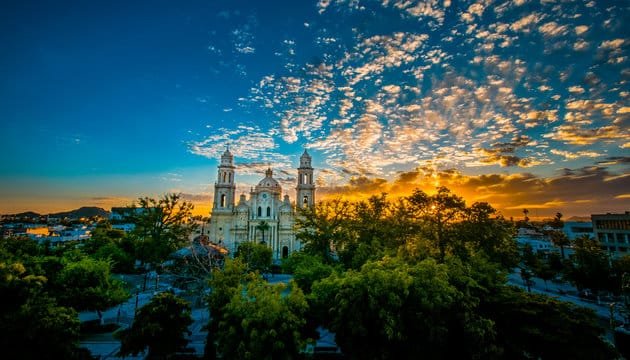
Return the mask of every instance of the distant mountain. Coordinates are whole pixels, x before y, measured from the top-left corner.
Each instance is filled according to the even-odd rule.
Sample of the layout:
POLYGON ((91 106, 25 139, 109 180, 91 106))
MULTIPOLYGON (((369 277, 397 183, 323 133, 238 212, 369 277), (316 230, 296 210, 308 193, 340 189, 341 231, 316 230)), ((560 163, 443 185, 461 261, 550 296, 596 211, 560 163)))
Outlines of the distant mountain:
POLYGON ((11 216, 21 218, 38 218, 43 215, 41 215, 35 212, 31 211, 29 211, 25 212, 16 214, 8 215, 11 216))
POLYGON ((66 217, 68 218, 75 219, 84 217, 86 218, 96 216, 107 218, 110 213, 102 208, 96 207, 81 207, 81 208, 65 212, 61 212, 49 214, 50 217, 55 217, 62 218, 66 217))

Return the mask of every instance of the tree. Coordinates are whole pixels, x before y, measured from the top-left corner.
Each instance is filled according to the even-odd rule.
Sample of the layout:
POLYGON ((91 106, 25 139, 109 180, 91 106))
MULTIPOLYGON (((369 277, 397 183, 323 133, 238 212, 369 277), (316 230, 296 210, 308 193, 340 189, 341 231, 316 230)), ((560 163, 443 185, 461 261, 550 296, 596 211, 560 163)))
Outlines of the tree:
POLYGON ((92 259, 87 257, 78 261, 69 263, 64 268, 59 274, 56 280, 56 295, 61 304, 72 307, 78 311, 89 310, 98 312, 99 318, 102 318, 101 311, 125 301, 129 296, 122 283, 111 278, 110 273, 110 264, 106 261, 92 259))
POLYGON ((524 222, 527 224, 529 222, 528 213, 529 215, 529 210, 525 208, 521 211, 523 211, 524 217, 524 222))
POLYGON ((191 233, 197 225, 192 220, 192 211, 194 207, 190 202, 182 201, 180 194, 165 194, 162 198, 156 199, 146 197, 138 199, 138 205, 133 204, 130 219, 136 226, 132 233, 137 242, 137 257, 142 261, 155 266, 165 260, 171 253, 184 245, 188 240, 191 233))
POLYGON ((564 248, 572 243, 571 242, 563 230, 564 224, 562 220, 562 213, 558 212, 553 219, 548 224, 554 229, 546 233, 550 236, 550 238, 554 245, 560 247, 562 259, 564 259, 565 255, 564 248))
POLYGON ((119 273, 130 273, 134 271, 135 258, 133 248, 130 244, 130 240, 125 232, 121 230, 112 228, 109 222, 98 223, 90 238, 83 243, 81 249, 87 254, 97 259, 111 261, 112 265, 112 271, 119 273))
MULTIPOLYGON (((365 263, 359 272, 351 270, 341 274, 334 273, 329 277, 314 283, 312 292, 313 306, 326 326, 336 334, 336 342, 350 359, 415 359, 420 357, 435 358, 467 358, 490 355, 493 350, 491 340, 493 336, 492 323, 474 314, 478 300, 471 296, 472 290, 460 291, 455 284, 450 282, 451 278, 447 264, 438 264, 434 259, 426 259, 414 264, 408 264, 396 258, 385 258, 379 261, 365 263)), ((475 282, 461 269, 453 273, 457 285, 468 286, 475 282)))
POLYGON ((93 257, 96 259, 107 261, 111 263, 112 271, 116 273, 124 273, 126 274, 134 272, 134 257, 130 254, 126 252, 120 247, 116 243, 111 243, 101 247, 94 253, 93 257))
POLYGON ((584 235, 575 239, 574 244, 575 253, 573 259, 567 272, 567 277, 580 289, 587 288, 595 291, 607 289, 611 289, 610 274, 610 267, 609 262, 605 253, 601 248, 598 241, 589 237, 588 235, 584 235))
POLYGON ((436 195, 429 195, 419 189, 415 189, 412 195, 407 198, 415 212, 418 219, 424 221, 427 225, 432 239, 439 252, 439 260, 443 261, 445 257, 450 238, 449 233, 453 224, 461 219, 465 212, 465 201, 460 197, 451 193, 449 189, 445 187, 438 187, 436 195))
POLYGON ((205 359, 214 359, 217 357, 216 338, 219 323, 223 317, 224 312, 223 309, 237 293, 241 284, 256 276, 257 275, 247 275, 246 265, 238 258, 233 260, 226 259, 223 269, 215 268, 213 269, 208 283, 210 291, 207 298, 209 309, 210 319, 207 326, 208 332, 204 354, 205 359))
POLYGON ((265 241, 265 231, 269 230, 270 226, 266 221, 261 221, 255 228, 260 231, 261 231, 262 235, 261 245, 262 244, 266 244, 265 241))
POLYGON ((248 271, 258 271, 263 273, 268 271, 272 263, 272 249, 263 244, 257 244, 253 242, 240 243, 234 257, 241 259, 246 266, 248 271))
POLYGON ((238 290, 227 305, 223 309, 223 313, 217 329, 218 348, 223 357, 227 359, 296 359, 306 344, 306 340, 301 336, 301 329, 306 324, 305 316, 308 306, 302 291, 293 283, 289 283, 289 294, 283 295, 285 288, 283 284, 271 285, 258 279, 239 286, 238 290))
POLYGON ((311 292, 311 287, 314 282, 325 278, 331 275, 335 268, 329 264, 324 263, 322 258, 301 252, 294 252, 291 256, 283 261, 283 270, 287 273, 293 273, 293 278, 299 287, 307 294, 311 292))
POLYGON ((3 305, 0 309, 0 347, 5 358, 36 359, 76 359, 89 357, 78 346, 80 322, 74 309, 60 306, 45 291, 44 286, 47 281, 46 277, 30 274, 21 262, 8 263, 0 261, 0 297, 3 301, 3 305))
POLYGON ((518 264, 519 256, 518 245, 514 238, 515 230, 512 223, 505 220, 502 216, 498 215, 496 210, 489 204, 485 202, 475 202, 472 206, 465 209, 465 213, 462 221, 453 226, 453 238, 460 241, 454 241, 454 245, 459 245, 454 249, 460 258, 470 255, 467 253, 482 252, 492 261, 501 265, 505 270, 510 270, 518 264))
POLYGON ((301 209, 296 219, 296 238, 302 242, 304 251, 310 254, 320 256, 327 262, 332 262, 333 258, 331 252, 331 248, 343 248, 345 242, 352 238, 347 225, 350 218, 351 202, 339 199, 332 199, 334 200, 319 202, 313 207, 306 207, 301 209))
POLYGON ((531 292, 531 286, 533 282, 532 278, 540 266, 540 260, 533 251, 532 247, 528 244, 526 244, 523 249, 522 259, 522 263, 520 267, 520 273, 524 283, 526 285, 528 292, 531 292))
POLYGON ((482 313, 494 322, 497 336, 497 343, 502 349, 502 358, 511 359, 616 359, 617 355, 613 348, 602 338, 603 329, 598 326, 596 317, 592 310, 576 306, 569 303, 557 301, 545 295, 529 294, 513 287, 502 286, 497 288, 484 297, 481 306, 482 313))
POLYGON ((552 257, 542 253, 537 254, 538 259, 537 266, 534 270, 535 276, 543 280, 545 284, 545 289, 548 290, 547 284, 549 280, 551 280, 559 273, 554 267, 552 263, 553 259, 552 257))
POLYGON ((178 352, 185 351, 188 343, 186 336, 192 333, 187 329, 193 322, 191 315, 191 308, 189 303, 170 292, 163 292, 153 297, 149 303, 140 308, 131 327, 120 332, 121 347, 117 356, 137 355, 148 349, 147 359, 163 359, 168 358, 178 352))

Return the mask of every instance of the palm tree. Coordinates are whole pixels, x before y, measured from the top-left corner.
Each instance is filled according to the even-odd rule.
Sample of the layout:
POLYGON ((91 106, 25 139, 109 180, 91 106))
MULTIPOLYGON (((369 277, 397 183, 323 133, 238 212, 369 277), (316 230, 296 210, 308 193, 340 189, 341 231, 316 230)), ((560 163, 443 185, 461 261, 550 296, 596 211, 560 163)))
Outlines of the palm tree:
POLYGON ((262 233, 262 239, 261 244, 265 244, 265 231, 269 230, 270 226, 269 225, 266 221, 261 221, 256 227, 256 229, 261 231, 262 233))

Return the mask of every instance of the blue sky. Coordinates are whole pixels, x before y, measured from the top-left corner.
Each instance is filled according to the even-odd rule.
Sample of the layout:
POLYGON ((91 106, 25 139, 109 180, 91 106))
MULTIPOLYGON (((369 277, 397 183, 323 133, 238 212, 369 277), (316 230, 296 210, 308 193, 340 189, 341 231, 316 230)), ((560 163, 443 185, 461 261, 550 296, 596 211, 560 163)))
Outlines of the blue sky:
POLYGON ((630 93, 629 39, 623 29, 630 19, 627 1, 480 1, 324 0, 292 1, 13 2, 4 5, 0 17, 0 39, 4 45, 0 89, 0 212, 64 209, 78 205, 123 205, 138 196, 180 191, 206 211, 215 177, 216 159, 229 142, 235 154, 242 191, 257 180, 263 169, 271 165, 291 196, 298 157, 306 146, 313 155, 322 196, 340 194, 363 196, 382 191, 401 195, 415 187, 429 189, 445 184, 470 199, 489 201, 510 216, 524 207, 539 209, 541 216, 558 211, 581 215, 593 212, 628 210, 630 199, 629 153, 630 93))

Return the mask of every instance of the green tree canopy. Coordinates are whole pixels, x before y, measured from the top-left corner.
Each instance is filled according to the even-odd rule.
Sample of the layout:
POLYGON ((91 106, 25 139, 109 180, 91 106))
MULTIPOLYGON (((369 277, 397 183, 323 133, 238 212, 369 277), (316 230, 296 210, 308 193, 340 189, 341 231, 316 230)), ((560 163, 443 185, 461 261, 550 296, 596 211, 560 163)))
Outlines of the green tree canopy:
POLYGON ((287 273, 292 273, 294 279, 299 287, 306 293, 310 293, 313 282, 329 277, 335 269, 332 265, 325 263, 322 258, 302 252, 295 252, 286 259, 283 259, 283 270, 287 273))
POLYGON ((578 289, 588 288, 597 291, 611 289, 610 273, 611 269, 606 253, 602 250, 598 241, 589 237, 588 234, 575 239, 574 246, 575 253, 573 257, 573 261, 569 263, 569 267, 566 271, 568 279, 575 284, 578 289))
POLYGON ((147 350, 147 359, 164 359, 186 349, 188 342, 186 336, 192 333, 187 329, 193 322, 191 315, 191 308, 189 303, 170 292, 163 292, 153 297, 150 302, 139 309, 135 317, 134 322, 130 328, 122 331, 119 336, 121 340, 121 346, 118 356, 137 355, 147 350))
POLYGON ((464 217, 466 208, 463 198, 452 193, 445 187, 439 187, 437 193, 433 195, 429 195, 421 190, 417 189, 407 199, 416 215, 418 219, 424 221, 430 237, 434 242, 439 252, 439 259, 442 261, 445 257, 447 249, 450 245, 455 244, 454 239, 450 235, 452 225, 459 221, 464 217))
POLYGON ((348 226, 348 222, 351 217, 351 202, 339 199, 332 199, 334 200, 320 202, 311 207, 307 207, 300 210, 300 214, 296 218, 297 238, 302 242, 304 251, 308 253, 322 257, 327 262, 331 262, 333 259, 331 252, 333 248, 343 247, 344 242, 349 240, 352 236, 348 226))
POLYGON ((240 243, 234 257, 240 259, 245 264, 248 271, 258 271, 263 273, 268 271, 272 263, 272 251, 270 247, 264 244, 260 244, 253 242, 240 243))
POLYGON ((87 310, 101 311, 125 301, 129 296, 122 283, 111 278, 110 273, 110 266, 109 262, 86 257, 78 261, 68 263, 60 273, 57 278, 57 297, 60 303, 72 307, 78 311, 87 310))
POLYGON ((502 358, 511 359, 617 359, 617 354, 607 342, 602 339, 603 329, 598 326, 596 315, 590 310, 564 302, 557 301, 547 296, 527 293, 513 287, 500 287, 485 297, 482 306, 482 313, 486 314, 495 324, 498 343, 502 349, 502 358))
MULTIPOLYGON (((476 315, 474 311, 477 301, 449 282, 449 272, 446 264, 438 264, 432 259, 427 259, 413 265, 387 257, 380 261, 366 263, 359 271, 350 270, 342 274, 333 273, 330 277, 315 283, 312 291, 313 302, 322 319, 329 319, 325 323, 336 335, 337 344, 350 359, 414 359, 419 357, 436 358, 468 358, 484 354, 492 350, 490 341, 493 336, 492 323, 476 315)), ((459 279, 461 284, 472 281, 459 279)))
POLYGON ((223 357, 229 359, 296 359, 307 344, 301 334, 301 329, 306 324, 305 316, 308 306, 302 291, 293 282, 289 286, 287 294, 283 284, 271 285, 259 279, 239 286, 237 292, 223 309, 223 315, 218 324, 217 332, 218 348, 223 357))
POLYGON ((136 226, 132 233, 137 242, 137 257, 141 260, 154 266, 162 262, 174 251, 181 247, 189 240, 189 236, 196 226, 196 223, 192 221, 192 211, 194 207, 191 202, 183 201, 180 194, 166 194, 158 199, 146 197, 138 199, 137 205, 133 203, 130 219, 136 226))
POLYGON ((24 265, 18 262, 12 263, 0 262, 0 296, 3 300, 3 305, 0 309, 0 347, 5 358, 34 359, 78 359, 85 353, 78 348, 79 330, 79 321, 76 313, 73 309, 59 306, 44 290, 44 285, 47 280, 44 276, 30 275, 24 265))

